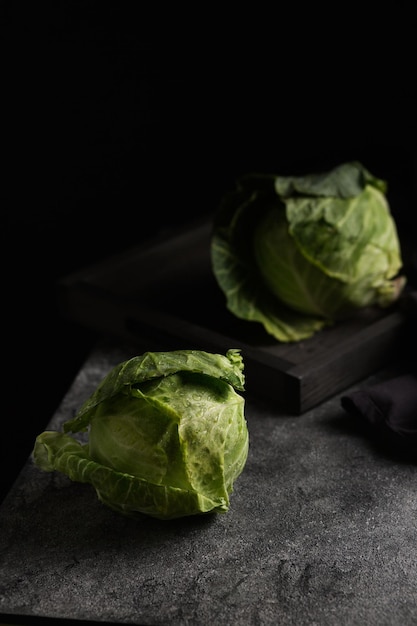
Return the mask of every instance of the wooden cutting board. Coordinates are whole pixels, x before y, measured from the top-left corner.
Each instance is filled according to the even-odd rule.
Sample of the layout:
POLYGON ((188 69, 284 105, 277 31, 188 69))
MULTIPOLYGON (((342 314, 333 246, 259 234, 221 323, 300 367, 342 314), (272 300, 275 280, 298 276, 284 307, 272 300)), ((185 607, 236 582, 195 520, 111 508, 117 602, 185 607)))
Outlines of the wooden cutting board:
POLYGON ((408 319, 401 301, 386 311, 368 307, 346 322, 339 323, 318 333, 310 339, 288 344, 280 343, 266 333, 261 325, 237 319, 226 308, 224 296, 216 282, 210 265, 210 244, 211 222, 205 221, 190 226, 182 232, 172 233, 124 252, 66 277, 59 282, 57 292, 60 309, 65 317, 97 331, 133 341, 139 350, 199 349, 223 353, 230 348, 240 348, 245 362, 246 390, 280 406, 294 414, 300 414, 384 366, 398 356, 406 340, 408 319))

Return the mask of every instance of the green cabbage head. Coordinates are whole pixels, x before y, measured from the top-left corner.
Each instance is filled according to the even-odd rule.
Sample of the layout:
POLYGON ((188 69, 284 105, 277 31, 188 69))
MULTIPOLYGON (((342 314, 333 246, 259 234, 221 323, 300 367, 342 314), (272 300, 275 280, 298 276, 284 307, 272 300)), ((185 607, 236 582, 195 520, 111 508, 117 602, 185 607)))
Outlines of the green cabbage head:
POLYGON ((212 268, 218 284, 225 294, 228 309, 239 318, 261 323, 267 332, 283 343, 307 338, 324 327, 349 316, 359 309, 367 306, 388 307, 398 298, 405 284, 405 277, 400 275, 402 260, 397 230, 386 197, 386 182, 373 176, 359 162, 348 162, 324 173, 288 177, 254 174, 239 179, 235 190, 224 197, 214 220, 211 247, 212 268))
POLYGON ((42 470, 63 472, 72 480, 91 484, 102 502, 118 512, 128 515, 145 514, 162 520, 212 512, 227 513, 234 482, 243 470, 247 459, 249 439, 244 412, 244 400, 240 392, 244 391, 243 360, 239 351, 231 349, 224 355, 192 350, 164 352, 148 352, 119 364, 104 379, 74 418, 64 423, 63 432, 45 431, 37 437, 33 452, 34 463, 42 470), (87 436, 69 435, 87 431, 87 436))

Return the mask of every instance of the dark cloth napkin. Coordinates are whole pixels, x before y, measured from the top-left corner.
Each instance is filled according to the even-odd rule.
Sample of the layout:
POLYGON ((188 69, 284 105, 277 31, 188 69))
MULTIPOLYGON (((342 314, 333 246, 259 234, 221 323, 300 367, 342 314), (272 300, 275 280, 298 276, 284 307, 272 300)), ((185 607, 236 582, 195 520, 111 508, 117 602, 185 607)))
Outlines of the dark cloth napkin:
POLYGON ((353 412, 367 419, 371 425, 377 428, 385 425, 394 432, 404 437, 415 437, 417 442, 417 375, 407 374, 373 385, 367 389, 357 390, 348 395, 342 397, 342 406, 349 412, 353 412))
POLYGON ((341 397, 341 404, 347 413, 360 419, 362 424, 366 426, 371 437, 383 444, 385 449, 417 462, 417 363, 416 359, 417 347, 417 290, 409 289, 401 302, 401 307, 408 321, 406 328, 405 357, 409 365, 397 376, 364 388, 347 393, 341 397))
MULTIPOLYGON (((369 426, 370 434, 396 452, 403 452, 417 461, 417 371, 413 365, 400 375, 382 382, 346 394, 341 397, 341 405, 349 414, 358 417, 369 426)), ((415 354, 416 350, 417 305, 416 292, 413 292, 406 302, 410 321, 409 348, 410 363, 416 364, 415 354)))

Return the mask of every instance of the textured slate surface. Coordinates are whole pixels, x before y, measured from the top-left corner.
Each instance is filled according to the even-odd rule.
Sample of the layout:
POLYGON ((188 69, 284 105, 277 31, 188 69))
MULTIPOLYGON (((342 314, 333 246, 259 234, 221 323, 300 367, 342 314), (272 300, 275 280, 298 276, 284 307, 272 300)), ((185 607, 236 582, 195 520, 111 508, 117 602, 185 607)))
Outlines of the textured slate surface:
MULTIPOLYGON (((132 520, 118 515, 101 505, 89 486, 70 482, 64 475, 41 473, 29 459, 0 510, 0 618, 11 616, 22 623, 41 617, 149 625, 250 625, 254 624, 366 626, 410 626, 417 623, 417 466, 393 459, 379 451, 340 407, 340 396, 335 397, 301 416, 289 416, 247 396, 246 413, 250 435, 250 452, 245 470, 237 481, 228 514, 163 522, 147 518, 132 520)), ((133 355, 132 349, 103 343, 93 350, 48 426, 55 428, 71 416, 113 365, 133 355)))

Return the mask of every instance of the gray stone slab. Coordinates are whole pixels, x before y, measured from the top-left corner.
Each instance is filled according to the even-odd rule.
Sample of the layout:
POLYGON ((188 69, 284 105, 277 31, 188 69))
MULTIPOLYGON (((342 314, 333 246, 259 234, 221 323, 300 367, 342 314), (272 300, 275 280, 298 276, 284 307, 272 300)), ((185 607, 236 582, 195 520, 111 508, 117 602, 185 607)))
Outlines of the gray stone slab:
MULTIPOLYGON (((341 408, 339 395, 301 416, 290 416, 251 397, 246 398, 246 414, 250 436, 250 452, 245 470, 236 482, 229 513, 164 522, 145 517, 135 520, 121 516, 100 504, 90 486, 72 482, 63 475, 43 473, 29 459, 0 509, 0 617, 11 615, 14 619, 49 618, 150 625, 220 625, 415 626, 417 617, 417 466, 399 462, 377 450, 341 408)), ((131 349, 102 343, 90 354, 48 427, 56 429, 73 414, 113 365, 134 355, 131 349)))

